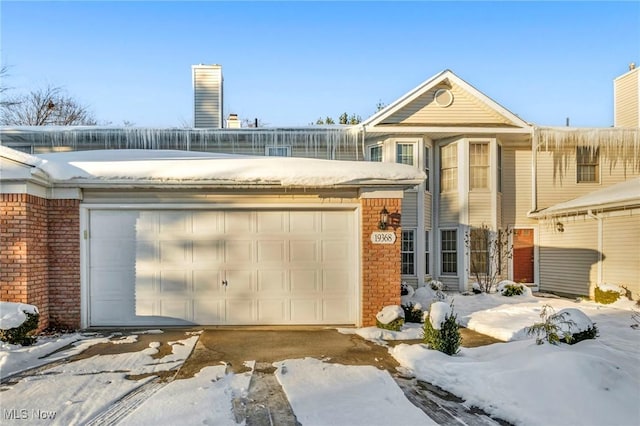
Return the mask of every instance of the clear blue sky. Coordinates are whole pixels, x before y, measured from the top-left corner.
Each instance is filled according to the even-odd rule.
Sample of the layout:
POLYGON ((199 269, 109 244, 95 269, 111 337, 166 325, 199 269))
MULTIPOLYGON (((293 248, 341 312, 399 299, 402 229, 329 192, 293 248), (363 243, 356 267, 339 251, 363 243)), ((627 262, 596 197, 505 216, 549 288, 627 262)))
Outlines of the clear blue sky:
POLYGON ((378 102, 390 103, 441 70, 449 69, 503 106, 530 122, 545 125, 564 125, 567 116, 575 126, 611 126, 613 121, 612 80, 627 71, 629 62, 640 64, 640 2, 280 2, 16 2, 1 1, 1 62, 10 67, 10 75, 3 84, 13 87, 14 94, 49 84, 63 86, 72 96, 89 105, 99 121, 121 125, 125 119, 139 126, 170 127, 192 122, 191 64, 222 64, 225 83, 225 115, 233 111, 243 118, 259 118, 268 125, 305 125, 327 115, 337 118, 341 112, 356 113, 365 118, 373 113, 378 102))

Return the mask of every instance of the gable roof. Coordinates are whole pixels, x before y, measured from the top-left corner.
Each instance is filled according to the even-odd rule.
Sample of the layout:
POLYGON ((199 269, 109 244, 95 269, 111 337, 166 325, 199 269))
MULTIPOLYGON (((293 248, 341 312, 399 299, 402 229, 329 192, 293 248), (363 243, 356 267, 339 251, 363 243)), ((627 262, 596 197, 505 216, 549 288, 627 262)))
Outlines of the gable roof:
MULTIPOLYGON (((373 127, 381 125, 386 121, 406 108, 413 102, 417 101, 420 97, 424 96, 441 85, 456 86, 470 96, 490 114, 501 117, 502 121, 509 127, 520 128, 529 130, 531 125, 503 107, 456 75, 451 70, 444 70, 424 82, 401 97, 366 120, 362 124, 368 127, 373 127)), ((468 127, 465 123, 459 127, 468 127)))

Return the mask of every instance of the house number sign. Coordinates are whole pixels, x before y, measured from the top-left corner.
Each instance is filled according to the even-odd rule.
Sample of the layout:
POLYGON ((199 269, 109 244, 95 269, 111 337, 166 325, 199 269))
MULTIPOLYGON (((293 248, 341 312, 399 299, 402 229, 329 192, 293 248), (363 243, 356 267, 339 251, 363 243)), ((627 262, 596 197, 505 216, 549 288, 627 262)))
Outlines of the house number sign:
POLYGON ((394 244, 396 240, 395 232, 390 231, 386 232, 373 232, 371 235, 371 242, 374 244, 394 244))

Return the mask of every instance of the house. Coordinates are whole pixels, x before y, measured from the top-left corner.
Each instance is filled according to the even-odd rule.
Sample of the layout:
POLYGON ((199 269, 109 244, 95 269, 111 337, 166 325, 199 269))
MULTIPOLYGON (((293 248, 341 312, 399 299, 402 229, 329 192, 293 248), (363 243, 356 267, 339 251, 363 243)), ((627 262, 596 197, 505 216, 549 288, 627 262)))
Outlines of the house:
MULTIPOLYGON (((476 272, 484 273, 489 267, 486 241, 477 238, 474 229, 509 230, 513 257, 499 266, 501 275, 544 291, 575 295, 591 295, 597 283, 610 282, 627 286, 637 298, 640 291, 639 226, 640 210, 635 183, 640 175, 640 129, 636 127, 591 128, 543 127, 528 123, 467 83, 448 69, 430 78, 357 126, 312 126, 305 128, 196 128, 192 129, 4 128, 0 133, 4 145, 34 153, 99 149, 160 149, 382 163, 382 170, 403 164, 421 175, 404 176, 400 181, 372 176, 364 183, 328 188, 297 186, 294 191, 280 187, 265 188, 253 182, 221 189, 225 196, 213 195, 209 186, 191 182, 186 188, 175 182, 127 185, 103 177, 87 186, 46 179, 29 158, 19 166, 32 171, 28 180, 10 187, 4 183, 1 191, 5 199, 28 193, 38 183, 48 190, 46 198, 68 202, 75 217, 67 235, 73 240, 74 275, 58 282, 75 290, 72 306, 80 311, 74 318, 82 317, 82 325, 115 325, 114 319, 95 322, 92 315, 98 310, 109 311, 95 296, 101 258, 97 233, 104 229, 118 229, 131 211, 182 209, 193 215, 192 204, 216 202, 233 210, 236 202, 254 207, 256 214, 284 197, 282 215, 305 197, 316 197, 315 207, 332 209, 350 204, 356 231, 341 230, 357 235, 361 263, 355 285, 355 301, 347 302, 358 313, 338 320, 361 325, 371 324, 371 313, 395 298, 400 280, 418 286, 433 278, 442 281, 449 290, 468 290, 476 272), (390 244, 370 244, 383 206, 390 211, 397 240, 390 244), (386 283, 370 305, 366 291, 379 274, 386 283), (618 199, 602 202, 601 192, 625 194, 618 199), (118 211, 117 218, 97 218, 104 212, 118 211), (395 254, 377 259, 373 249, 395 254), (370 201, 368 193, 375 193, 376 202, 370 201), (92 229, 96 220, 106 221, 92 229)), ((162 241, 158 217, 146 225, 153 241, 162 241)), ((250 322, 234 318, 224 323, 258 323, 260 298, 256 299, 250 322)), ((168 280, 174 287, 189 281, 180 265, 179 274, 168 280)), ((49 252, 55 245, 59 228, 54 217, 54 229, 49 229, 49 252)), ((173 264, 154 258, 155 276, 173 264)), ((194 246, 196 240, 182 235, 173 243, 194 246)), ((135 303, 131 284, 126 284, 130 295, 119 299, 135 303)), ((125 239, 139 246, 139 238, 128 234, 125 239)), ((114 248, 105 257, 117 259, 119 251, 114 248)), ((57 277, 49 262, 49 283, 57 277)), ((191 323, 212 323, 206 319, 190 318, 191 323)), ((137 277, 122 277, 121 282, 132 283, 137 277)), ((330 162, 348 168, 357 163, 330 162)), ((56 211, 49 199, 48 214, 56 211)), ((324 231, 319 231, 313 238, 321 238, 324 231)))

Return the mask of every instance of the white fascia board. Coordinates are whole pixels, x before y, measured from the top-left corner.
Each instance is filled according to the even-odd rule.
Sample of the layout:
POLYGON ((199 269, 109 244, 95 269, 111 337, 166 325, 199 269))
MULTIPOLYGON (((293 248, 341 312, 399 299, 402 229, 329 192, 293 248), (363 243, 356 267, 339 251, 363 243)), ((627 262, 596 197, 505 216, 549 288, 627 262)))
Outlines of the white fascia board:
POLYGON ((405 126, 383 126, 379 127, 366 128, 367 134, 380 133, 428 133, 432 134, 436 133, 445 133, 449 134, 453 133, 462 134, 521 134, 528 135, 532 133, 532 128, 522 129, 524 128, 502 127, 427 127, 405 126))
POLYGON ((529 214, 528 216, 535 219, 542 219, 569 215, 574 216, 584 214, 591 210, 598 211, 596 212, 611 210, 631 210, 640 207, 640 200, 634 200, 632 201, 626 201, 586 206, 582 206, 571 208, 554 210, 547 212, 544 209, 539 212, 529 214))
POLYGON ((382 190, 374 188, 362 188, 359 194, 360 198, 367 199, 392 198, 402 199, 404 195, 404 190, 382 190))

